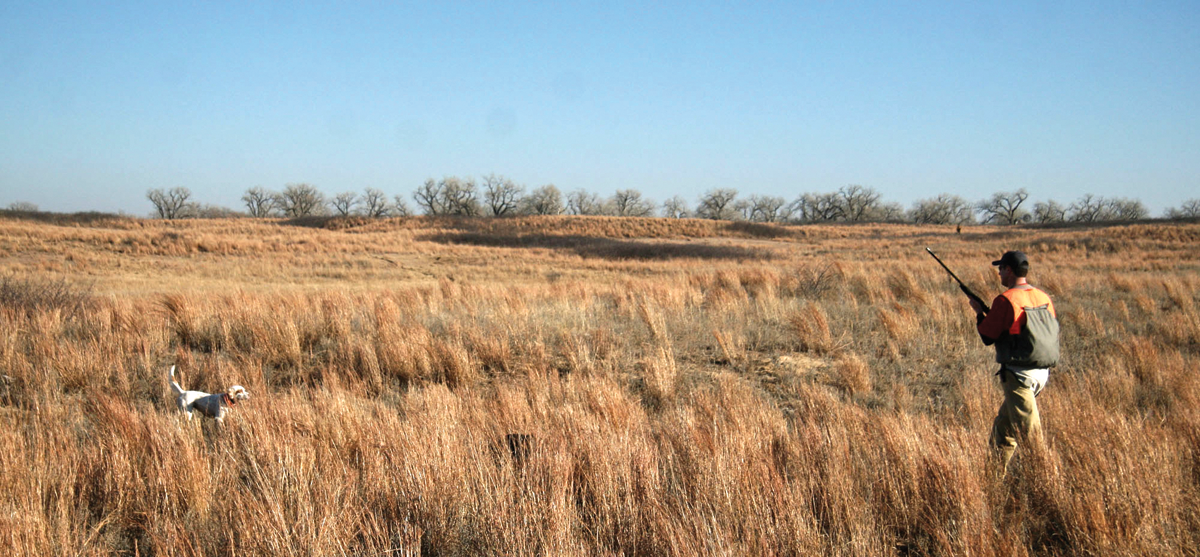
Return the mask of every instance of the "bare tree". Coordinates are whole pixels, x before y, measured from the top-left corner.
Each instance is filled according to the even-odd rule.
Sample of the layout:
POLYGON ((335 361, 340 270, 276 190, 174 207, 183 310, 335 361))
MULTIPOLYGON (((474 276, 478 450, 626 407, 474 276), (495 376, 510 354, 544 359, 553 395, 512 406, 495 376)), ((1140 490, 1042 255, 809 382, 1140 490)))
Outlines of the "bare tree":
POLYGON ((1067 221, 1067 208, 1063 207, 1059 202, 1052 200, 1035 203, 1033 210, 1032 220, 1037 223, 1045 224, 1048 223, 1059 223, 1067 221))
POLYGON ((521 200, 522 211, 524 214, 541 215, 557 215, 562 213, 564 209, 562 194, 556 186, 550 184, 533 190, 531 193, 521 200))
POLYGON ((339 216, 348 216, 352 214, 355 206, 358 204, 358 197, 356 193, 352 192, 345 192, 337 194, 333 199, 332 202, 333 207, 339 216))
POLYGON ((1068 207, 1069 220, 1076 222, 1090 223, 1108 221, 1123 221, 1138 220, 1147 218, 1149 213, 1140 200, 1124 198, 1113 198, 1109 199, 1091 194, 1086 194, 1068 207))
POLYGON ((801 194, 792 204, 792 212, 795 219, 804 222, 830 222, 840 220, 845 217, 845 211, 838 193, 810 193, 801 194))
POLYGON ((872 188, 852 184, 840 188, 834 198, 841 209, 842 217, 849 221, 855 222, 868 220, 873 216, 881 195, 872 188))
POLYGON ((734 201, 732 205, 733 220, 750 220, 753 207, 749 199, 742 198, 734 201))
POLYGON ((182 219, 191 218, 201 218, 200 213, 203 207, 199 202, 193 201, 187 201, 179 211, 176 218, 182 219))
POLYGON ((881 202, 881 194, 873 188, 850 183, 834 192, 807 192, 800 195, 797 199, 781 208, 781 220, 791 220, 795 222, 825 222, 846 221, 855 222, 903 220, 904 209, 896 203, 886 204, 881 202))
POLYGON ((734 202, 738 194, 737 189, 727 188, 717 188, 709 191, 702 195, 695 212, 698 218, 717 220, 731 220, 737 217, 734 206, 734 202))
POLYGON ((412 213, 403 196, 397 194, 394 198, 394 204, 387 208, 387 213, 396 217, 408 217, 412 215, 412 213))
POLYGON ((1141 203, 1141 199, 1132 199, 1121 197, 1113 199, 1110 198, 1108 203, 1109 219, 1116 221, 1140 221, 1150 217, 1150 210, 1146 209, 1146 205, 1141 203))
POLYGON ((386 194, 380 190, 374 188, 366 187, 360 198, 360 205, 365 216, 376 218, 388 216, 388 200, 386 194))
POLYGON ((185 212, 188 218, 202 218, 206 219, 229 218, 234 218, 244 216, 245 214, 226 207, 216 205, 206 204, 202 205, 198 203, 189 203, 185 212))
POLYGON ((447 213, 443 191, 443 184, 429 177, 413 194, 414 199, 419 207, 426 215, 433 216, 439 216, 447 213))
POLYGON ((154 206, 159 218, 168 219, 176 219, 184 216, 187 202, 191 195, 190 189, 182 187, 176 187, 169 190, 164 190, 160 188, 148 190, 146 195, 154 206))
POLYGON ((490 174, 483 179, 485 202, 492 216, 505 216, 515 212, 519 205, 523 187, 516 184, 506 178, 494 174, 490 174))
POLYGON ((1079 199, 1072 203, 1068 208, 1069 220, 1076 222, 1081 222, 1088 223, 1106 220, 1106 203, 1103 198, 1089 193, 1084 195, 1079 199))
POLYGON ((661 210, 662 216, 668 218, 687 218, 690 216, 688 206, 686 201, 683 197, 676 195, 664 201, 661 210))
POLYGON ((789 222, 804 222, 808 220, 803 201, 801 197, 789 203, 786 207, 789 222))
POLYGON ((1011 192, 996 192, 990 199, 979 202, 975 208, 981 213, 983 223, 993 223, 1011 225, 1028 221, 1030 216, 1021 206, 1030 197, 1026 189, 1022 188, 1011 192))
POLYGON ((577 215, 599 215, 604 213, 604 204, 598 195, 582 189, 578 189, 568 194, 567 199, 567 210, 568 214, 577 215))
POLYGON ((325 196, 312 185, 305 183, 287 184, 282 192, 276 195, 275 202, 277 208, 284 217, 293 218, 325 214, 326 209, 325 204, 325 196))
POLYGON ((749 211, 748 220, 763 222, 777 222, 783 219, 784 208, 787 204, 783 197, 752 195, 749 199, 750 210, 749 211))
POLYGON ((8 211, 27 212, 38 212, 39 208, 36 204, 29 202, 20 201, 11 203, 8 207, 8 211))
POLYGON ((457 216, 480 216, 481 208, 478 198, 476 183, 471 179, 460 179, 456 177, 449 177, 442 180, 441 189, 447 214, 457 216))
POLYGON ((829 222, 846 220, 845 206, 842 202, 837 192, 831 192, 822 194, 815 194, 816 203, 814 205, 819 220, 829 222))
POLYGON ((778 213, 777 222, 784 223, 793 222, 796 208, 795 202, 786 202, 786 199, 780 208, 778 213))
POLYGON ((1180 219, 1200 217, 1200 198, 1193 198, 1184 201, 1178 208, 1170 208, 1166 210, 1164 214, 1165 218, 1174 219, 1180 219))
POLYGON ((1146 205, 1141 203, 1141 199, 1130 199, 1122 197, 1121 198, 1109 199, 1109 210, 1112 220, 1119 221, 1140 221, 1150 217, 1150 210, 1146 210, 1146 205))
POLYGON ((610 203, 616 216, 622 216, 643 217, 652 216, 654 211, 654 202, 644 199, 640 191, 632 189, 624 189, 622 190, 617 190, 610 199, 610 203))
POLYGON ((889 202, 887 203, 882 203, 878 206, 875 219, 882 222, 900 222, 904 220, 904 211, 903 206, 895 202, 889 202))
POLYGON ((915 202, 908 214, 911 221, 921 224, 965 224, 975 222, 971 204, 959 196, 947 193, 943 193, 932 199, 925 199, 915 202))
POLYGON ((252 217, 261 218, 269 216, 275 207, 275 201, 277 194, 269 191, 258 185, 247 190, 241 198, 252 217))

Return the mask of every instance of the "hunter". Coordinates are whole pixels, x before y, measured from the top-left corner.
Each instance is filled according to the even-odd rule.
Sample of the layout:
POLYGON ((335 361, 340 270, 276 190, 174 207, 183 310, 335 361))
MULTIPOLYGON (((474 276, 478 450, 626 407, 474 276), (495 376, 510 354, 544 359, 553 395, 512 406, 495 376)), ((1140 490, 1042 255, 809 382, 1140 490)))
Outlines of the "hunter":
POLYGON ((1041 439, 1041 424, 1036 398, 1048 381, 1049 369, 1057 363, 1059 352, 1059 327, 1053 303, 1047 294, 1029 284, 1027 278, 1030 266, 1027 256, 1022 251, 1008 251, 998 260, 991 262, 997 268, 1000 280, 1007 290, 995 298, 989 312, 974 298, 969 302, 976 313, 978 330, 985 345, 995 346, 996 360, 1001 366, 997 373, 1003 386, 1004 399, 993 422, 990 443, 999 453, 1004 474, 1020 441, 1041 439))

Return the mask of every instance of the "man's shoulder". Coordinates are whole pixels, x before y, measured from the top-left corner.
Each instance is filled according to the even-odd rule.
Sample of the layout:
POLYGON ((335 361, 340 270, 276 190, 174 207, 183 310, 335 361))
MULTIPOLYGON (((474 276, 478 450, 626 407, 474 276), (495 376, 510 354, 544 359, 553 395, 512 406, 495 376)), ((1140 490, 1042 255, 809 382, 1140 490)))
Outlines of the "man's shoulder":
POLYGON ((1056 313, 1054 306, 1054 302, 1046 292, 1031 285, 1026 284, 1011 288, 1003 293, 1001 297, 1006 298, 1007 302, 1013 307, 1014 314, 1019 311, 1018 306, 1023 307, 1033 307, 1045 305, 1049 307, 1052 313, 1056 313))
POLYGON ((1007 292, 997 295, 994 299, 992 305, 992 311, 989 316, 994 315, 998 319, 1002 318, 1011 319, 1011 317, 1014 313, 1013 304, 1010 298, 1006 295, 1007 292))
POLYGON ((1049 294, 1042 289, 1034 286, 1030 285, 1030 290, 1036 295, 1046 299, 1046 300, 1050 300, 1049 294))
POLYGON ((1010 288, 1000 295, 1002 297, 1007 297, 1007 295, 1014 293, 1032 293, 1036 295, 1039 294, 1048 298, 1050 296, 1043 290, 1030 284, 1023 284, 1010 288))

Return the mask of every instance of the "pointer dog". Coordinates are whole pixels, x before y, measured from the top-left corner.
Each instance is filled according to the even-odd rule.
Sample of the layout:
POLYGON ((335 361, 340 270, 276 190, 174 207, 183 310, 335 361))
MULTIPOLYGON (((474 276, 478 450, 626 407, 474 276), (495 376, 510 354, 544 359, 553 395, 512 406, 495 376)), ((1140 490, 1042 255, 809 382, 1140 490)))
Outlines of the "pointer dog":
POLYGON ((171 366, 169 373, 169 381, 175 394, 178 408, 190 421, 194 413, 198 412, 205 416, 215 419, 218 423, 222 423, 225 413, 239 401, 250 399, 249 393, 240 385, 234 385, 225 393, 211 394, 199 391, 185 391, 174 379, 175 366, 171 366))

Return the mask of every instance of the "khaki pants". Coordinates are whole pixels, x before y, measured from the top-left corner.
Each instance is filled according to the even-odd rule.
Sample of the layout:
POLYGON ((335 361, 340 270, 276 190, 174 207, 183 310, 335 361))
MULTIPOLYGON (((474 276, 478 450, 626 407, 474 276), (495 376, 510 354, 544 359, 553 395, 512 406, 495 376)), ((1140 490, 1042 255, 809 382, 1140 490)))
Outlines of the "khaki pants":
POLYGON ((993 423, 990 444, 1001 453, 1003 470, 1007 470, 1008 464, 1014 453, 1019 441, 1023 443, 1029 440, 1039 441, 1041 437, 1041 423, 1034 392, 1020 383, 1008 371, 1001 375, 1003 380, 1004 400, 993 423))

